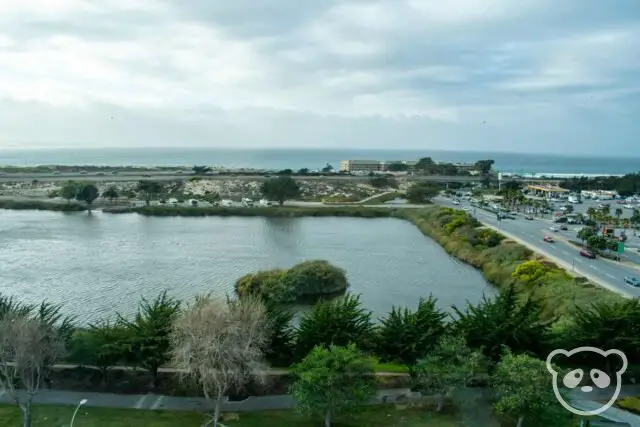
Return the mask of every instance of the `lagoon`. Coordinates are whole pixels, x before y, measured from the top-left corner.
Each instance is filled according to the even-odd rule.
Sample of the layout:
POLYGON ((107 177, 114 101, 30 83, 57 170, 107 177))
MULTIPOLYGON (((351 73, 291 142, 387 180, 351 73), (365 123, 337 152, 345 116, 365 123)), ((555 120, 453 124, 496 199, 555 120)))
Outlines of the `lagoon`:
POLYGON ((479 272, 449 256, 437 243, 425 236, 410 222, 392 218, 371 219, 349 218, 173 217, 149 217, 133 214, 113 215, 97 212, 91 214, 0 210, 0 293, 36 304, 44 300, 62 304, 65 313, 76 315, 80 324, 112 316, 116 310, 126 315, 133 313, 141 297, 153 298, 165 289, 173 296, 189 299, 198 294, 210 292, 232 295, 235 280, 246 273, 273 268, 286 268, 304 260, 324 259, 346 270, 352 292, 362 294, 363 305, 380 318, 395 305, 415 307, 419 298, 433 293, 442 308, 479 301, 483 294, 494 295, 496 291, 479 272))

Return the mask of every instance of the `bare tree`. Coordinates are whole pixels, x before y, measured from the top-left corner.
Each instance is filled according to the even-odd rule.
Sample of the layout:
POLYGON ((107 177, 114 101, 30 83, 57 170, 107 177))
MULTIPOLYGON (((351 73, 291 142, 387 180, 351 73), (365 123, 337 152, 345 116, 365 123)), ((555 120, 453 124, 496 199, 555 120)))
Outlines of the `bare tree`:
POLYGON ((8 313, 0 319, 0 386, 23 412, 23 427, 31 427, 31 407, 33 396, 37 393, 53 364, 64 352, 64 344, 58 332, 50 325, 41 319, 24 313, 8 313))
POLYGON ((268 324, 265 305, 256 298, 249 297, 231 301, 209 296, 197 297, 195 303, 180 314, 174 323, 172 334, 172 346, 174 363, 186 377, 196 382, 207 399, 215 400, 215 408, 212 423, 217 427, 220 415, 220 407, 225 394, 234 389, 244 386, 252 380, 264 381, 266 369, 262 362, 266 344, 269 338, 268 324))

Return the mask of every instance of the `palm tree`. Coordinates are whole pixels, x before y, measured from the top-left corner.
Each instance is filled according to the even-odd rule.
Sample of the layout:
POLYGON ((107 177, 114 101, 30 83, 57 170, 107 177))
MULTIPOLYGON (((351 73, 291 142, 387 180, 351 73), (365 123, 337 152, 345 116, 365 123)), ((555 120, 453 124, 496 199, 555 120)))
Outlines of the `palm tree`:
POLYGON ((615 215, 617 219, 618 223, 620 220, 621 215, 622 217, 623 211, 623 210, 619 207, 615 209, 615 215))
POLYGON ((593 207, 589 207, 586 212, 589 219, 590 220, 594 220, 597 212, 593 207))

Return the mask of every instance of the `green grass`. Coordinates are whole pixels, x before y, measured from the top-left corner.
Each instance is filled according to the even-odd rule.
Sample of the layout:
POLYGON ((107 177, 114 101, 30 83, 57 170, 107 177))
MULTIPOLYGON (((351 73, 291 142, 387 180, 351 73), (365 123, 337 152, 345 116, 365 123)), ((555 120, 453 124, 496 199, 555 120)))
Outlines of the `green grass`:
MULTIPOLYGON (((205 414, 189 412, 160 411, 82 407, 78 413, 74 422, 75 427, 200 427, 207 418, 205 414)), ((424 409, 414 409, 398 410, 393 406, 376 406, 367 409, 367 411, 352 418, 339 418, 332 424, 336 427, 376 426, 385 427, 421 427, 427 425, 434 427, 462 427, 454 415, 437 415, 432 411, 424 409)), ((267 411, 263 412, 240 413, 238 420, 230 420, 222 422, 227 426, 232 427, 312 427, 322 426, 322 420, 309 418, 292 411, 267 411)), ((75 407, 57 406, 36 406, 33 412, 32 427, 51 427, 68 426, 75 407)), ((22 427, 22 415, 18 407, 2 405, 0 409, 0 426, 5 427, 22 427)))
POLYGON ((23 210, 43 210, 65 212, 75 212, 86 211, 85 207, 77 203, 59 203, 47 201, 35 200, 0 200, 0 209, 23 210))
POLYGON ((342 207, 256 207, 249 208, 241 207, 198 207, 166 206, 143 206, 132 208, 115 208, 105 209, 104 212, 111 213, 136 213, 148 216, 187 216, 192 217, 215 216, 273 217, 349 217, 372 218, 388 217, 396 215, 392 209, 384 208, 369 208, 356 206, 342 207))
POLYGON ((367 201, 362 204, 366 205, 379 205, 403 196, 403 194, 399 192, 392 192, 394 193, 382 194, 367 201))
POLYGON ((405 365, 403 365, 395 363, 377 363, 375 369, 376 372, 380 372, 403 373, 408 373, 409 371, 408 367, 405 365))

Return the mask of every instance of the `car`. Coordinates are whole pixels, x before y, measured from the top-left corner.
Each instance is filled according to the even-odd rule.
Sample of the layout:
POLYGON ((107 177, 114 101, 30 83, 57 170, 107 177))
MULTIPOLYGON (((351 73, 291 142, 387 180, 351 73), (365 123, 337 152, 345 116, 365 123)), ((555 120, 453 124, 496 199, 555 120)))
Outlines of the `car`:
POLYGON ((119 172, 118 170, 114 170, 110 173, 113 175, 115 175, 119 173, 119 172))
POLYGON ((528 215, 524 218, 527 220, 534 220, 534 217, 530 215, 528 215))
POLYGON ((82 171, 81 173, 80 171, 81 175, 87 175, 87 172, 86 171, 82 171))
POLYGON ((545 235, 543 239, 545 241, 549 243, 553 243, 554 241, 554 240, 551 236, 547 236, 545 235))
POLYGON ((595 259, 596 257, 594 253, 586 249, 584 249, 579 252, 581 256, 588 258, 595 259))
POLYGON ((563 224, 560 226, 560 230, 567 231, 565 230, 569 230, 568 229, 567 225, 563 224))
POLYGON ((463 210, 468 212, 468 211, 472 210, 468 207, 463 207, 463 210))
POLYGON ((99 172, 95 175, 100 176, 104 176, 104 173, 103 172, 99 172))
POLYGON ((560 230, 556 227, 550 227, 549 229, 553 232, 557 232, 560 230))
POLYGON ((634 287, 640 287, 640 281, 638 278, 629 276, 631 277, 625 277, 624 280, 625 284, 627 284, 634 287))
POLYGON ((147 173, 142 175, 144 177, 151 177, 152 175, 147 173))
POLYGON ((458 200, 454 200, 453 203, 455 205, 460 205, 460 202, 458 200))

